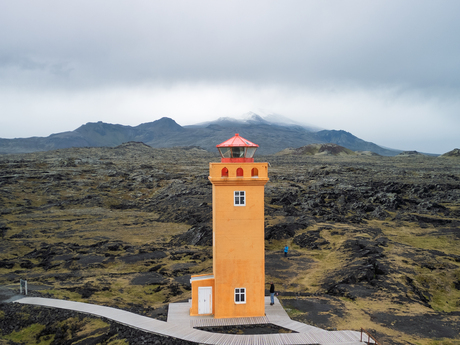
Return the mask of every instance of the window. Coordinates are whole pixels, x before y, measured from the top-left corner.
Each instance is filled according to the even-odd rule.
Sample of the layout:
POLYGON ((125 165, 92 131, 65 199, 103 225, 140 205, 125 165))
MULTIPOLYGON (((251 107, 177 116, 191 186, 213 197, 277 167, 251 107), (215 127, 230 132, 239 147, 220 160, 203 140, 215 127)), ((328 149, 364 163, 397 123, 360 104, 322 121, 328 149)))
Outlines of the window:
POLYGON ((253 168, 251 171, 251 176, 254 177, 258 177, 258 170, 257 168, 253 168))
POLYGON ((243 174, 243 170, 242 168, 238 168, 236 172, 236 176, 239 177, 243 177, 244 173, 243 174))
POLYGON ((245 206, 245 191, 235 191, 234 194, 234 206, 245 206))
POLYGON ((246 289, 244 288, 235 288, 235 303, 238 304, 242 304, 246 303, 246 289))
POLYGON ((221 172, 221 177, 228 177, 228 169, 225 167, 224 167, 221 172))

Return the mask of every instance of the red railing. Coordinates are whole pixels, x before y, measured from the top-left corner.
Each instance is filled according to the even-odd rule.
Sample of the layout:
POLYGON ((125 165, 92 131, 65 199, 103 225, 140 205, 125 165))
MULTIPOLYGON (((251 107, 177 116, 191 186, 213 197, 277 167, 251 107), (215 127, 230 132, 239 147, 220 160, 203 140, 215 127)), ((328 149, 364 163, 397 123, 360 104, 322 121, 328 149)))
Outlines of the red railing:
MULTIPOLYGON (((361 328, 361 340, 359 341, 363 342, 363 334, 364 332, 367 336, 367 344, 370 345, 370 344, 383 345, 383 344, 379 342, 368 332, 365 329, 361 328), (371 338, 374 341, 372 342, 371 343, 371 338)), ((364 342, 366 342, 365 340, 364 342)))

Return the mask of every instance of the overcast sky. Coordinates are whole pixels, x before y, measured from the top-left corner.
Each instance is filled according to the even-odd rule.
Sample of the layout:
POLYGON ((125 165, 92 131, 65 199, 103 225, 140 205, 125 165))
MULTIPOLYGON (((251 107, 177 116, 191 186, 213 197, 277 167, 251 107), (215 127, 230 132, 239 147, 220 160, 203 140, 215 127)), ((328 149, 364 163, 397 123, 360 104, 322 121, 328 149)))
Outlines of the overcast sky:
POLYGON ((180 0, 166 1, 61 1, 16 1, 0 0, 0 138, 43 136, 75 129, 84 123, 100 121, 134 126, 168 116, 183 126, 227 116, 237 118, 250 111, 263 114, 276 113, 307 125, 328 129, 341 129, 382 146, 433 153, 444 153, 460 146, 460 0, 330 1, 254 1, 248 0, 216 1, 180 0))

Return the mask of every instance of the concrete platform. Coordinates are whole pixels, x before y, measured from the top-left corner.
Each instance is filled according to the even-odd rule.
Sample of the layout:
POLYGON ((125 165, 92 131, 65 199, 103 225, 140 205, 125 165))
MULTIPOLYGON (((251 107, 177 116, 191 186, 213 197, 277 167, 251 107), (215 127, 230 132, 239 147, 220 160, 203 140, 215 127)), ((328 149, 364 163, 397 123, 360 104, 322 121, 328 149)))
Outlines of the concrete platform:
POLYGON ((270 306, 269 297, 265 297, 266 311, 266 317, 255 318, 215 319, 211 316, 202 317, 198 316, 192 317, 188 315, 190 303, 170 303, 167 322, 161 321, 129 312, 114 308, 85 303, 54 299, 33 297, 24 297, 14 301, 14 303, 28 304, 72 310, 110 319, 128 326, 148 332, 177 338, 201 344, 247 344, 251 345, 262 344, 284 345, 293 344, 309 344, 352 345, 365 344, 359 340, 361 333, 357 331, 329 331, 291 320, 276 298, 274 306, 270 306), (287 333, 256 335, 238 335, 213 333, 195 329, 193 327, 263 324, 264 323, 271 323, 294 331, 299 333, 287 333))

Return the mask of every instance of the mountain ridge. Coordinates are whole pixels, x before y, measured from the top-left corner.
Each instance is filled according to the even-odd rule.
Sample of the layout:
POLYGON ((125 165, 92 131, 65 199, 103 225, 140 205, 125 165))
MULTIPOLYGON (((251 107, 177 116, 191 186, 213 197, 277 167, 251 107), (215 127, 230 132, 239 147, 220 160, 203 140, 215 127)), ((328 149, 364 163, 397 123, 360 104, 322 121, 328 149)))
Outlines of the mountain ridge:
POLYGON ((259 145, 258 154, 274 154, 287 148, 297 148, 312 144, 323 144, 330 143, 342 146, 353 151, 369 151, 386 156, 393 156, 403 151, 384 148, 373 143, 365 141, 348 132, 341 130, 322 130, 314 132, 311 127, 298 125, 294 123, 282 124, 269 121, 254 113, 249 113, 246 119, 241 120, 230 118, 224 118, 195 125, 181 126, 174 120, 168 117, 134 126, 130 126, 101 122, 88 122, 74 130, 53 134, 47 137, 39 137, 8 139, 0 139, 0 154, 25 153, 73 147, 113 147, 129 141, 139 141, 153 147, 162 148, 170 147, 197 146, 215 153, 215 145, 231 137, 237 132, 259 145))

